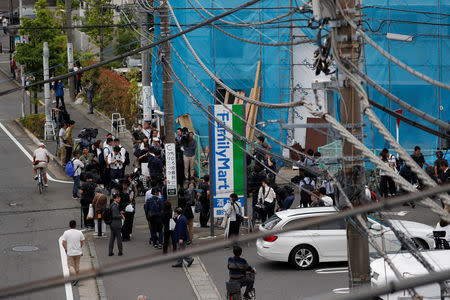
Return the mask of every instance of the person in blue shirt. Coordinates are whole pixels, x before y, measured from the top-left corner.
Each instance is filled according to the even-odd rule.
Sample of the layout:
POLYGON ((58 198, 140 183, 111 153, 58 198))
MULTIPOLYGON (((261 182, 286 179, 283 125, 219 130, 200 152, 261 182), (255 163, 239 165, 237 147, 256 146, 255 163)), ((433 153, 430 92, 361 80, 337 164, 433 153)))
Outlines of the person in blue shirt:
POLYGON ((61 106, 65 108, 64 97, 64 83, 63 83, 60 81, 59 80, 56 84, 55 88, 56 106, 56 107, 60 107, 59 102, 60 100, 61 102, 61 106))
POLYGON ((152 196, 146 200, 144 206, 144 210, 146 214, 147 219, 149 223, 151 236, 149 241, 152 242, 154 247, 157 248, 162 249, 163 243, 163 232, 162 215, 162 211, 164 203, 164 199, 160 196, 160 192, 157 187, 153 187, 151 191, 152 196))
POLYGON ((253 289, 254 281, 254 276, 247 275, 248 271, 251 274, 256 274, 256 270, 250 266, 244 258, 241 258, 242 250, 241 246, 233 245, 233 251, 234 257, 228 257, 228 266, 230 281, 235 281, 239 282, 242 286, 246 286, 244 294, 244 299, 249 299, 251 298, 249 294, 253 289))

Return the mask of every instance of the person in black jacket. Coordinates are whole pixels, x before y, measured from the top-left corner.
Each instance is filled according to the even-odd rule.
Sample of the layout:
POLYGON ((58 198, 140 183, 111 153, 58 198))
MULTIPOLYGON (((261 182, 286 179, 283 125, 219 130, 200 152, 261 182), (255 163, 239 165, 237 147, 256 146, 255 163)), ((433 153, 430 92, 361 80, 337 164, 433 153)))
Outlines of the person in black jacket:
MULTIPOLYGON (((186 217, 182 214, 183 210, 182 208, 178 207, 174 212, 175 221, 176 223, 174 231, 174 239, 176 242, 178 251, 183 251, 188 243, 189 239, 189 234, 187 225, 187 221, 186 217)), ((180 256, 177 261, 172 267, 181 267, 184 259, 187 263, 187 267, 191 266, 194 260, 192 257, 184 256, 180 256)))
POLYGON ((207 225, 210 215, 210 194, 209 175, 206 175, 203 177, 203 181, 199 184, 198 189, 198 201, 200 201, 201 205, 200 218, 199 216, 200 226, 203 227, 207 227, 207 225))
POLYGON ((89 205, 92 204, 93 199, 95 195, 95 191, 96 185, 93 181, 93 177, 89 172, 87 176, 87 181, 82 184, 79 190, 79 192, 81 195, 80 203, 83 214, 83 218, 85 227, 94 228, 94 224, 93 219, 87 219, 87 217, 89 210, 89 205))
POLYGON ((151 182, 156 184, 159 188, 160 187, 162 186, 163 176, 163 165, 161 159, 161 151, 157 150, 154 150, 152 155, 149 156, 148 169, 149 167, 150 178, 151 182))
POLYGON ((192 242, 194 233, 193 222, 194 224, 194 214, 192 208, 194 205, 195 207, 195 202, 197 198, 197 192, 195 188, 195 182, 191 181, 188 186, 188 189, 185 190, 185 201, 184 206, 182 206, 184 209, 184 213, 183 213, 186 218, 188 222, 188 226, 190 239, 188 243, 192 242))
POLYGON ((176 243, 174 240, 174 234, 173 227, 171 230, 170 225, 171 221, 170 223, 171 218, 173 221, 173 216, 171 203, 169 201, 165 201, 163 207, 162 219, 164 236, 163 245, 163 252, 164 254, 168 252, 169 241, 170 242, 172 243, 173 250, 175 253, 176 249, 176 243))
POLYGON ((119 204, 120 200, 120 196, 117 194, 113 194, 113 202, 110 207, 111 209, 112 222, 110 225, 111 232, 109 242, 109 256, 113 256, 114 241, 117 239, 117 244, 119 253, 117 254, 121 257, 123 253, 122 242, 121 230, 122 226, 122 221, 124 218, 124 212, 120 210, 119 204))
POLYGON ((256 206, 258 202, 258 197, 259 189, 262 183, 262 182, 266 177, 264 170, 265 169, 261 166, 262 165, 257 163, 255 165, 251 171, 248 182, 248 190, 252 195, 253 220, 261 219, 260 218, 260 214, 257 209, 256 206))

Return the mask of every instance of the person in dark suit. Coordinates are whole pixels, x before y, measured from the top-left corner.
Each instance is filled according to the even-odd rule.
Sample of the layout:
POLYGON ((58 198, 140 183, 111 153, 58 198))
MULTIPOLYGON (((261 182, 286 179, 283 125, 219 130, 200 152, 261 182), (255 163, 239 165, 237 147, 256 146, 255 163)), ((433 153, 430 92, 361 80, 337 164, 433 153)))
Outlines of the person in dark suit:
MULTIPOLYGON (((174 217, 176 221, 174 232, 174 241, 176 242, 178 251, 182 251, 186 248, 186 244, 189 240, 189 234, 186 217, 183 214, 183 209, 179 207, 174 210, 174 217)), ((183 260, 187 261, 187 266, 190 267, 194 260, 192 257, 184 256, 180 256, 177 261, 172 267, 182 267, 183 260)))
POLYGON ((438 180, 439 184, 446 184, 450 183, 450 169, 448 166, 448 161, 445 159, 440 162, 440 166, 441 172, 438 180))
POLYGON ((122 245, 122 238, 121 233, 122 225, 122 221, 124 218, 124 212, 120 210, 119 204, 121 199, 119 194, 114 194, 113 197, 114 202, 111 204, 111 208, 112 222, 110 225, 111 232, 109 242, 109 257, 114 255, 113 251, 115 238, 117 239, 118 255, 122 256, 123 252, 122 245))

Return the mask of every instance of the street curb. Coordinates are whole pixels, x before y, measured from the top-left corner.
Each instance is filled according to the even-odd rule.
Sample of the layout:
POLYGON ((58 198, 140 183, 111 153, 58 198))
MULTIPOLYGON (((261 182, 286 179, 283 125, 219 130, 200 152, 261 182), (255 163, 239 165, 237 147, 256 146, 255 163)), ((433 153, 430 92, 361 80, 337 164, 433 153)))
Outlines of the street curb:
POLYGON ((205 279, 199 281, 198 277, 199 275, 198 273, 196 274, 191 273, 188 268, 183 263, 183 269, 194 292, 198 300, 204 300, 209 299, 222 300, 222 297, 213 281, 211 277, 207 271, 199 256, 195 256, 194 259, 200 267, 202 272, 201 276, 206 277, 207 284, 204 283, 205 279), (212 298, 210 293, 206 292, 206 295, 204 288, 206 286, 213 290, 215 294, 212 298))
MULTIPOLYGON (((94 268, 96 269, 100 268, 95 248, 94 242, 90 243, 88 239, 87 242, 89 249, 92 263, 94 268)), ((107 298, 106 293, 102 277, 96 276, 95 280, 96 280, 97 285, 98 293, 100 300, 107 300, 107 298)))
MULTIPOLYGON (((19 118, 16 119, 14 119, 14 121, 19 127, 23 129, 27 136, 28 136, 38 147, 39 143, 44 142, 40 140, 31 132, 20 123, 19 118)), ((55 157, 53 154, 49 153, 48 153, 52 161, 56 162, 59 166, 63 168, 63 166, 59 158, 55 157)))

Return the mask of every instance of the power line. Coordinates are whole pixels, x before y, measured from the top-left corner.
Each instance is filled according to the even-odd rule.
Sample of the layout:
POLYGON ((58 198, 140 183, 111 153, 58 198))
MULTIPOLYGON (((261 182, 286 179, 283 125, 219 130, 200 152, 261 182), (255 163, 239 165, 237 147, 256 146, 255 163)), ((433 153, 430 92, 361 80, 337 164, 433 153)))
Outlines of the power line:
POLYGON ((161 39, 143 47, 130 51, 106 60, 100 62, 86 67, 81 70, 71 72, 51 78, 50 79, 32 83, 24 87, 18 87, 4 91, 0 92, 0 96, 1 96, 26 88, 47 83, 64 79, 108 64, 115 61, 141 52, 145 50, 150 49, 172 39, 193 31, 226 16, 231 14, 244 8, 254 4, 261 0, 252 0, 223 13, 198 24, 169 36, 161 39))
MULTIPOLYGON (((0 298, 10 297, 43 290, 62 285, 75 280, 81 280, 132 271, 172 261, 180 255, 177 251, 166 255, 148 255, 140 257, 128 259, 121 262, 104 265, 100 267, 82 271, 76 276, 65 277, 60 275, 6 287, 0 289, 0 298)), ((424 198, 450 191, 450 184, 446 184, 435 188, 391 198, 387 199, 382 199, 378 202, 356 207, 352 209, 345 210, 322 217, 312 218, 291 225, 287 225, 282 229, 270 231, 270 233, 275 235, 294 230, 304 229, 311 226, 327 223, 360 214, 388 209, 413 201, 418 201, 424 198)), ((185 250, 182 254, 186 256, 205 253, 238 243, 248 242, 266 236, 268 232, 255 232, 247 235, 239 236, 225 240, 218 240, 185 250)), ((445 272, 434 273, 411 280, 401 281, 394 286, 402 286, 401 290, 416 286, 445 280, 450 277, 450 271, 443 271, 445 272), (407 282, 408 286, 404 288, 403 283, 407 282)), ((354 296, 360 293, 373 293, 373 291, 378 291, 373 296, 384 294, 388 293, 392 291, 389 287, 381 287, 368 290, 362 290, 335 299, 365 299, 369 297, 362 298, 354 296)))

